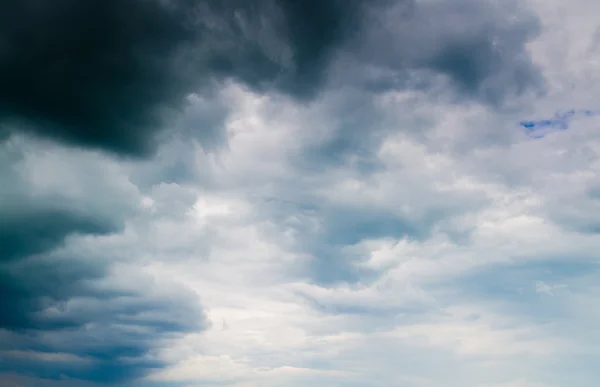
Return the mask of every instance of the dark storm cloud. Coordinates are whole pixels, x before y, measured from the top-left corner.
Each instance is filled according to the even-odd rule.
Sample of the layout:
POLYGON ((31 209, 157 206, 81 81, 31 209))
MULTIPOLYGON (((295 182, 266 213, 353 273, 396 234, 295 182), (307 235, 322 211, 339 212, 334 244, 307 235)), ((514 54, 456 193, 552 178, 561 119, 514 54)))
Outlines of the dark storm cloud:
POLYGON ((159 346, 161 340, 184 332, 202 330, 207 322, 192 296, 180 290, 174 296, 164 295, 151 287, 138 286, 127 288, 111 283, 110 262, 87 256, 73 256, 66 252, 57 252, 0 264, 0 331, 3 335, 0 346, 0 371, 12 371, 44 378, 57 379, 64 377, 104 383, 122 382, 143 376, 151 369, 166 366, 164 362, 152 357, 152 350, 159 346), (15 357, 14 350, 18 350, 23 355, 15 357), (54 361, 51 356, 62 358, 54 361))
POLYGON ((0 116, 5 123, 71 143, 130 154, 142 154, 152 149, 152 136, 164 123, 165 115, 180 108, 186 95, 215 80, 230 77, 261 90, 270 85, 299 97, 311 97, 322 80, 324 69, 333 49, 355 28, 355 19, 363 0, 321 2, 315 0, 293 1, 227 1, 93 0, 89 1, 67 0, 6 0, 0 4, 0 116))
MULTIPOLYGON (((231 78, 259 91, 278 90, 304 100, 313 98, 326 83, 332 70, 330 63, 343 51, 352 63, 358 60, 357 75, 335 69, 344 84, 364 78, 364 65, 377 65, 392 71, 386 76, 368 80, 372 86, 381 90, 408 86, 397 80, 413 70, 427 70, 448 75, 462 89, 480 94, 485 98, 500 100, 508 89, 524 89, 538 81, 539 75, 524 51, 524 45, 538 27, 534 18, 522 18, 523 22, 510 22, 510 17, 522 15, 505 7, 493 7, 492 2, 465 0, 453 2, 398 0, 330 0, 198 1, 138 0, 5 0, 0 5, 0 118, 4 126, 0 131, 3 137, 17 127, 73 144, 106 149, 123 154, 142 155, 152 150, 156 132, 185 105, 185 96, 194 91, 206 92, 220 80, 231 78)), ((219 138, 220 123, 208 118, 209 124, 199 125, 207 138, 219 138)))
POLYGON ((175 334, 204 328, 205 320, 201 312, 194 304, 194 298, 178 292, 177 297, 160 297, 151 288, 135 290, 114 288, 104 289, 94 286, 95 281, 105 280, 107 265, 103 265, 81 258, 56 255, 48 259, 30 259, 4 268, 1 273, 2 304, 10 306, 0 322, 1 327, 9 332, 11 340, 4 340, 0 350, 18 349, 26 356, 15 356, 9 352, 0 352, 1 359, 0 368, 51 379, 56 379, 64 375, 71 378, 107 383, 124 381, 143 376, 149 369, 165 366, 163 362, 152 357, 152 349, 157 347, 160 341, 175 334), (40 354, 63 356, 58 360, 45 359, 40 354))
POLYGON ((112 225, 104 223, 101 219, 88 218, 81 214, 67 212, 54 209, 44 209, 35 213, 20 213, 15 217, 5 214, 0 224, 0 261, 15 259, 47 251, 59 246, 66 236, 74 232, 88 234, 105 234, 116 231, 112 225))
POLYGON ((191 35, 180 21, 176 10, 169 11, 157 2, 129 1, 31 1, 7 0, 0 7, 0 111, 5 122, 24 125, 36 132, 84 145, 103 146, 115 151, 140 152, 146 148, 146 139, 142 132, 156 127, 160 108, 165 107, 181 94, 182 86, 170 62, 177 48, 173 43, 182 43, 191 39, 191 35))
POLYGON ((138 200, 135 188, 120 180, 118 174, 95 174, 96 167, 111 171, 110 165, 96 160, 89 154, 85 157, 80 153, 59 153, 57 158, 51 155, 58 150, 47 146, 44 150, 13 137, 0 148, 0 251, 0 371, 16 371, 24 375, 54 379, 69 378, 108 383, 130 380, 143 375, 151 368, 162 367, 164 363, 152 357, 151 353, 161 340, 180 333, 204 328, 205 319, 193 296, 179 290, 169 295, 162 286, 157 289, 141 277, 132 278, 129 284, 123 284, 132 274, 115 272, 114 261, 119 258, 102 254, 102 249, 74 244, 72 238, 78 236, 104 236, 122 231, 127 218, 133 214, 138 200), (58 189, 54 184, 60 182, 58 189))

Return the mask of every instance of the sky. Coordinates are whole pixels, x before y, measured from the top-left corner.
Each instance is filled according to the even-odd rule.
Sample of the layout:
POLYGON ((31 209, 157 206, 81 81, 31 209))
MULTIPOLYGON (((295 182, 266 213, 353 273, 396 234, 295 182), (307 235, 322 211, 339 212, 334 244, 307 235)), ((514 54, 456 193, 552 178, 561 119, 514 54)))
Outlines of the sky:
POLYGON ((555 119, 570 110, 600 111, 600 3, 583 0, 307 0, 3 0, 0 9, 0 387, 306 387, 595 387, 600 379, 600 312, 597 307, 600 296, 600 115, 579 115, 566 125, 548 125, 534 137, 520 123, 555 119))

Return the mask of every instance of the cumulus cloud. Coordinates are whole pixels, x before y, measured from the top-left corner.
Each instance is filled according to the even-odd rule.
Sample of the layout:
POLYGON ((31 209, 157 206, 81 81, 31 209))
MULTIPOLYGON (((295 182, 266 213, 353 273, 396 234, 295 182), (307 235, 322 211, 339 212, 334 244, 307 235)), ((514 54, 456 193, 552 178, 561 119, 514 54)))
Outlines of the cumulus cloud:
MULTIPOLYGON (((224 77, 238 79, 253 88, 262 89, 271 84, 296 96, 310 96, 318 87, 332 51, 354 28, 363 2, 276 1, 258 2, 233 1, 225 4, 203 1, 96 1, 83 3, 68 0, 55 3, 32 1, 9 1, 2 4, 2 91, 0 110, 7 131, 15 130, 11 125, 79 145, 99 147, 126 154, 142 154, 152 149, 152 134, 165 124, 165 115, 181 108, 187 95, 224 77)), ((218 130, 218 122, 203 128, 208 132, 218 130)))
POLYGON ((543 91, 543 81, 538 68, 532 61, 525 45, 540 32, 538 17, 513 1, 502 2, 490 1, 460 1, 452 2, 432 0, 428 1, 398 1, 387 11, 375 16, 360 43, 361 49, 362 66, 356 69, 372 76, 367 81, 375 91, 407 87, 428 88, 434 83, 431 76, 437 74, 447 77, 462 92, 490 103, 502 103, 507 96, 515 97, 530 88, 543 91))
MULTIPOLYGON (((389 74, 387 78, 373 80, 381 90, 409 86, 397 84, 396 78, 406 78, 413 71, 430 71, 448 76, 459 88, 491 101, 501 101, 506 94, 540 84, 540 74, 527 55, 525 44, 538 31, 534 14, 517 8, 513 2, 501 5, 490 2, 418 2, 410 0, 365 2, 361 0, 344 1, 235 1, 221 4, 205 1, 175 1, 143 0, 78 2, 69 0, 51 3, 36 1, 7 1, 2 4, 0 109, 3 137, 17 130, 29 131, 73 144, 104 149, 128 155, 143 155, 155 149, 155 133, 169 124, 169 120, 186 106, 186 96, 197 91, 208 93, 223 79, 233 79, 259 91, 276 90, 303 100, 314 98, 330 80, 332 72, 345 86, 354 84, 355 74, 344 70, 346 62, 362 73, 365 66, 375 66, 377 73, 389 74)), ((204 138, 220 138, 222 118, 209 114, 197 128, 204 138)))
POLYGON ((0 5, 0 300, 0 385, 41 386, 305 386, 310 383, 331 386, 595 386, 599 314, 594 306, 598 296, 598 156, 600 149, 596 118, 572 121, 567 129, 533 140, 518 123, 568 108, 587 109, 598 89, 597 21, 582 0, 562 10, 553 1, 291 1, 230 2, 137 0, 80 2, 7 1, 0 5))
POLYGON ((109 382, 129 379, 143 374, 144 370, 161 366, 161 362, 152 358, 151 351, 161 340, 179 332, 200 329, 206 324, 201 310, 190 297, 181 292, 175 297, 142 282, 143 278, 117 269, 113 264, 123 258, 120 253, 106 254, 94 244, 99 240, 124 231, 127 220, 141 211, 139 190, 129 180, 119 165, 99 155, 70 150, 20 136, 13 137, 3 145, 2 199, 0 209, 0 301, 1 369, 50 378, 64 377, 109 382))

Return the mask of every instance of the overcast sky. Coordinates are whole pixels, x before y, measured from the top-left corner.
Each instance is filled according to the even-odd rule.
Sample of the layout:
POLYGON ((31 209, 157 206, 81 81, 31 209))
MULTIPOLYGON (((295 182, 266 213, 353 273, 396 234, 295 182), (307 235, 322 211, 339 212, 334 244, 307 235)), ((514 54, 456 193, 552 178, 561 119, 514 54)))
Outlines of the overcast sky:
POLYGON ((307 387, 596 387, 600 378, 600 130, 600 116, 579 113, 600 111, 600 2, 578 0, 2 0, 0 8, 0 387, 307 387), (529 136, 520 121, 550 120, 571 108, 577 111, 568 124, 544 128, 543 135, 529 136))

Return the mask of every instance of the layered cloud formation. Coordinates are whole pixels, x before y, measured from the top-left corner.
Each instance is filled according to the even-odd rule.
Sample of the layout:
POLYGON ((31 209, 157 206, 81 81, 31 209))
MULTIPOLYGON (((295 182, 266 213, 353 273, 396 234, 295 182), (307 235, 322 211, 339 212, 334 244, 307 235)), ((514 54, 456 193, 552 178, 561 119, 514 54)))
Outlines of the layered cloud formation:
POLYGON ((548 117, 566 106, 588 109, 600 89, 600 29, 588 2, 577 1, 565 10, 555 1, 334 0, 196 1, 143 0, 79 1, 7 0, 0 7, 0 386, 307 386, 425 386, 524 387, 595 386, 599 376, 593 361, 600 341, 597 312, 600 190, 598 116, 568 121, 573 130, 550 132, 531 140, 518 124, 532 117, 548 117))
MULTIPOLYGON (((534 15, 518 9, 514 1, 492 4, 469 0, 454 2, 432 1, 421 4, 413 1, 315 1, 232 1, 221 3, 201 0, 163 1, 158 0, 92 1, 60 0, 55 2, 10 0, 3 3, 1 21, 0 116, 5 124, 4 131, 25 130, 67 142, 129 154, 144 154, 152 149, 154 132, 169 126, 169 117, 183 109, 186 96, 194 92, 210 93, 224 79, 232 79, 260 92, 279 91, 303 100, 313 98, 333 78, 346 85, 357 76, 376 89, 405 87, 410 83, 412 71, 447 75, 460 88, 497 100, 510 90, 522 91, 530 86, 540 86, 539 72, 525 52, 524 44, 538 31, 538 23, 534 15)), ((220 129, 207 127, 207 131, 220 129)))

